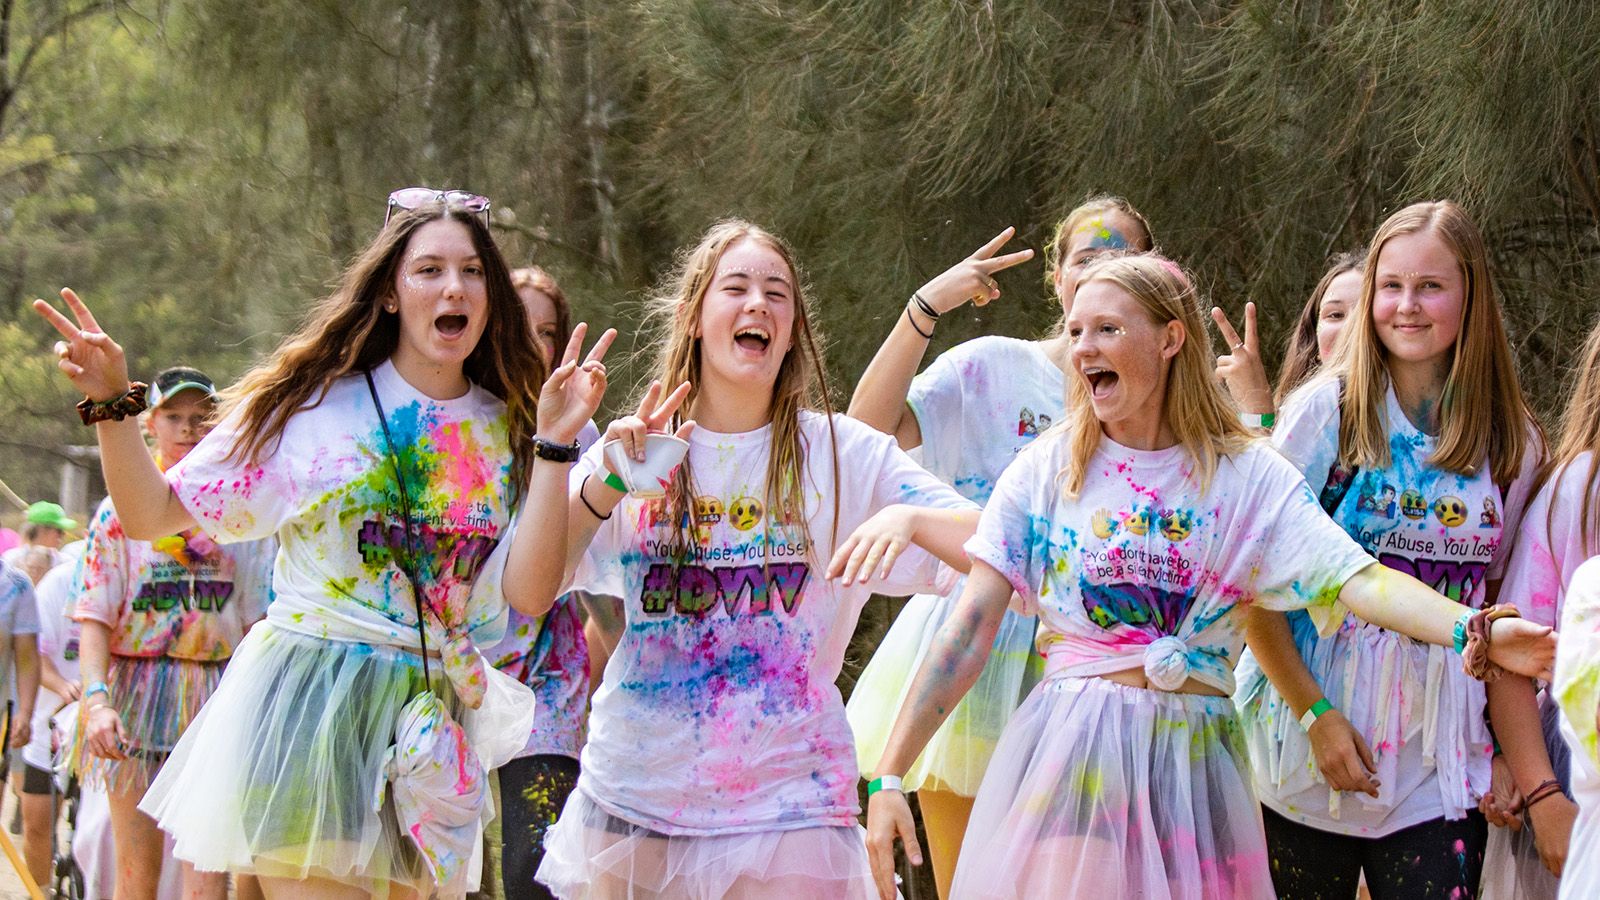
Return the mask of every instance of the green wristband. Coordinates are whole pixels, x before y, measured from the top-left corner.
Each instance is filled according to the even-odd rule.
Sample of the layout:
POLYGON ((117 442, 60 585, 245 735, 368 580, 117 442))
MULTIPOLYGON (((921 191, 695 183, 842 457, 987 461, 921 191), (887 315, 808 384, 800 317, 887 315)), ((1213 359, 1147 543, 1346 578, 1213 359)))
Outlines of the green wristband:
POLYGON ((1314 722, 1324 714, 1333 709, 1331 702, 1325 696, 1314 703, 1299 720, 1304 729, 1308 730, 1314 722))
POLYGON ((1467 643, 1467 632, 1468 624, 1474 613, 1469 609, 1460 616, 1454 625, 1453 636, 1454 651, 1459 655, 1463 654, 1467 643))
POLYGON ((869 781, 866 794, 869 798, 874 794, 882 790, 891 790, 903 793, 902 778, 898 776, 883 776, 869 781))
POLYGON ((623 493, 628 493, 628 488, 626 484, 616 473, 608 471, 603 481, 605 485, 623 493))

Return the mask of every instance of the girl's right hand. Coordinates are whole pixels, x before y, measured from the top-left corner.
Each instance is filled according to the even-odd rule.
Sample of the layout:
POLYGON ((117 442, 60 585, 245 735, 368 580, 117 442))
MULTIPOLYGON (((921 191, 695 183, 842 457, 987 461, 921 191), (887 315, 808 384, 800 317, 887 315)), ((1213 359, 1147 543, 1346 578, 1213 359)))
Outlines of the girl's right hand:
POLYGON ((997 272, 1022 263, 1032 258, 1033 250, 1027 249, 996 257, 995 253, 1013 237, 1016 229, 1009 227, 969 256, 934 278, 920 288, 918 294, 941 315, 969 301, 981 306, 1001 296, 1000 290, 992 275, 997 272))
MULTIPOLYGON (((659 381, 652 381, 635 414, 616 419, 609 424, 601 440, 603 445, 613 440, 621 440, 629 457, 636 461, 644 461, 646 457, 646 436, 651 433, 665 433, 670 425, 671 419, 688 394, 691 383, 683 382, 661 401, 662 386, 659 381)), ((675 433, 676 438, 686 439, 695 426, 691 421, 682 423, 675 433)), ((607 469, 611 468, 610 461, 606 460, 607 469)))
POLYGON ((110 760, 123 760, 128 757, 122 748, 127 745, 127 736, 118 712, 110 704, 103 703, 94 706, 88 711, 84 734, 85 746, 93 755, 110 760))
POLYGON ((57 341, 54 348, 59 367, 77 389, 92 401, 107 401, 121 396, 128 390, 130 381, 123 349, 102 331, 91 312, 74 291, 65 287, 60 293, 77 322, 69 320, 44 299, 35 299, 33 308, 62 335, 65 340, 57 341))
POLYGON ((1377 798, 1380 782, 1375 776, 1376 768, 1375 761, 1365 740, 1337 708, 1325 712, 1314 721, 1308 732, 1313 754, 1323 778, 1333 790, 1359 792, 1377 798))
POLYGON ((894 841, 899 838, 912 865, 922 865, 922 857, 908 800, 903 792, 896 790, 881 790, 869 797, 867 816, 867 847, 871 869, 881 900, 895 900, 896 896, 894 841))

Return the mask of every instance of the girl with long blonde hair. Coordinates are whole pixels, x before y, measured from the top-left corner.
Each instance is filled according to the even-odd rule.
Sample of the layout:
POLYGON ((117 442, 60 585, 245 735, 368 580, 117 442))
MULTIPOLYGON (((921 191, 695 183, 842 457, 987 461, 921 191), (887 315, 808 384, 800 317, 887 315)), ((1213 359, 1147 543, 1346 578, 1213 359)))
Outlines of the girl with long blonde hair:
MULTIPOLYGON (((1441 201, 1405 206, 1382 223, 1368 249, 1360 301, 1333 362, 1289 399, 1273 432, 1273 443, 1304 475, 1332 519, 1384 565, 1417 577, 1469 611, 1491 604, 1543 452, 1540 433, 1522 397, 1481 235, 1469 216, 1453 202, 1441 201)), ((1238 699, 1248 734, 1280 893, 1295 896, 1353 897, 1361 874, 1376 896, 1427 884, 1441 896, 1476 893, 1488 834, 1478 801, 1490 790, 1492 738, 1485 720, 1486 689, 1452 664, 1447 651, 1354 618, 1323 634, 1305 616, 1263 621, 1241 675, 1238 699)), ((1535 722, 1532 732, 1495 718, 1501 745, 1539 739, 1535 722)))
MULTIPOLYGON (((1021 449, 1063 418, 1069 345, 1059 326, 1041 340, 990 335, 967 341, 938 356, 920 375, 916 373, 939 319, 968 303, 982 306, 999 298, 994 273, 1032 258, 1031 249, 997 255, 1013 232, 1009 228, 972 255, 920 287, 896 318, 893 329, 859 380, 850 407, 850 415, 894 437, 904 450, 920 449, 920 463, 973 502, 986 502, 1001 472, 1021 449)), ((1033 648, 1035 618, 1008 612, 982 675, 906 775, 904 789, 917 792, 938 891, 947 898, 972 804, 1000 731, 1042 673, 1042 659, 1033 648)), ((874 769, 918 665, 961 594, 959 581, 942 594, 918 594, 902 610, 855 684, 847 709, 863 771, 874 769)), ((1047 250, 1047 281, 1064 318, 1071 306, 1076 276, 1090 261, 1106 253, 1151 249, 1149 224, 1125 199, 1100 195, 1080 204, 1061 221, 1047 250)))
POLYGON ((225 395, 220 424, 164 474, 147 453, 130 413, 142 405, 143 385, 129 384, 124 354, 74 292, 63 291, 72 320, 41 300, 34 307, 60 332, 59 367, 86 398, 79 411, 96 425, 107 484, 128 536, 149 541, 197 527, 219 543, 279 537, 268 616, 239 645, 212 696, 185 732, 138 807, 175 838, 175 855, 204 871, 256 874, 268 898, 461 896, 479 880, 473 852, 488 808, 486 773, 522 746, 534 703, 526 688, 486 665, 478 649, 501 636, 508 603, 529 616, 545 612, 563 573, 541 553, 564 548, 567 464, 578 456, 574 438, 603 395, 606 335, 580 363, 581 325, 550 376, 486 223, 488 200, 465 192, 412 188, 392 193, 384 227, 296 332, 225 395), (539 526, 512 530, 511 515, 518 508, 539 526))
POLYGON ((793 256, 781 239, 737 219, 716 224, 681 260, 657 304, 663 323, 656 375, 634 415, 611 423, 604 440, 637 460, 654 432, 672 431, 689 442, 688 453, 658 500, 628 494, 598 447, 574 473, 569 545, 577 589, 624 598, 626 626, 596 694, 577 787, 548 839, 539 877, 560 897, 865 897, 873 891, 857 816, 857 767, 836 679, 860 609, 874 591, 900 595, 933 588, 943 561, 964 571, 962 545, 977 520, 973 506, 910 460, 893 439, 830 410, 814 312, 793 256))
MULTIPOLYGON (((1073 365, 1067 425, 1030 444, 1002 476, 967 547, 973 561, 964 595, 919 671, 878 768, 869 803, 869 848, 881 898, 893 897, 894 840, 920 862, 909 806, 894 783, 979 674, 1013 592, 1036 615, 1048 673, 1006 726, 976 800, 952 891, 958 897, 1274 898, 1240 727, 1229 696, 1248 618, 1265 609, 1328 608, 1334 601, 1433 643, 1449 644, 1458 616, 1454 605, 1407 576, 1381 568, 1323 514, 1297 471, 1245 428, 1215 377, 1197 295, 1190 278, 1169 260, 1142 254, 1094 262, 1081 273, 1066 327, 1073 365)), ((1498 663, 1526 672, 1545 671, 1555 651, 1550 629, 1518 620, 1473 618, 1473 634, 1492 626, 1498 663)))

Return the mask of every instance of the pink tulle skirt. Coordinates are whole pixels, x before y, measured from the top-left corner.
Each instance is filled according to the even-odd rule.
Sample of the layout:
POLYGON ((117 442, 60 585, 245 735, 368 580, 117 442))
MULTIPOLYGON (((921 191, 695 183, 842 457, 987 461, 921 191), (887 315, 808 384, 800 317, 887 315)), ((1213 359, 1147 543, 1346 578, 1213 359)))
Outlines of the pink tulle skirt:
POLYGON ((1057 677, 1040 684, 1014 715, 998 745, 975 802, 951 893, 957 898, 1089 897, 1152 900, 1270 900, 1274 897, 1260 815, 1250 780, 1242 733, 1230 699, 1129 687, 1098 678, 1057 677))
POLYGON ((857 826, 821 826, 789 830, 717 835, 665 835, 608 814, 583 792, 581 785, 571 793, 557 823, 546 834, 545 857, 535 877, 563 900, 669 900, 717 900, 729 896, 753 900, 799 900, 803 898, 848 898, 852 900, 877 900, 865 849, 864 830, 857 826))

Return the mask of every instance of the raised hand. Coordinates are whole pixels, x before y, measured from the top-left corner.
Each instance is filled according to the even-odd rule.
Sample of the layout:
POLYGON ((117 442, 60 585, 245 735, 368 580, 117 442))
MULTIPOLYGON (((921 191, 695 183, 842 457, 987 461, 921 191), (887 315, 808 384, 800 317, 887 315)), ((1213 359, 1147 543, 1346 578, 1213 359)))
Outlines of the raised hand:
MULTIPOLYGON (((607 428, 603 438, 605 443, 615 440, 621 440, 630 459, 642 462, 646 457, 646 436, 651 433, 666 433, 672 418, 690 391, 690 382, 683 382, 662 400, 663 387, 659 381, 652 381, 634 414, 614 420, 607 428)), ((694 428, 694 422, 682 422, 674 435, 685 440, 694 428)))
POLYGON ((969 301, 981 306, 1001 296, 1001 291, 993 277, 995 273, 1032 259, 1033 249, 1027 249, 999 256, 994 255, 1015 235, 1015 228, 1008 227, 972 254, 934 278, 920 288, 918 293, 939 313, 947 312, 969 301))
POLYGON ((1216 359, 1216 376, 1225 383, 1239 408, 1246 413, 1264 414, 1273 412, 1273 395, 1259 350, 1256 308, 1254 302, 1245 305, 1245 331, 1242 339, 1220 307, 1212 307, 1211 315, 1230 350, 1216 359))
POLYGON ((1491 623, 1489 654, 1490 661, 1508 671, 1531 678, 1552 681, 1557 635, 1551 628, 1521 618, 1510 617, 1498 619, 1491 623))
POLYGON ((570 444, 582 428, 593 416, 603 398, 607 384, 607 375, 603 359, 618 332, 609 328, 596 342, 587 356, 579 360, 587 330, 587 323, 579 323, 574 329, 560 363, 551 373, 540 393, 537 416, 539 431, 547 439, 570 444))
POLYGON ((1338 709, 1329 709, 1316 718, 1308 733, 1314 757, 1325 780, 1332 789, 1340 791, 1362 792, 1376 798, 1381 784, 1374 774, 1376 769, 1375 761, 1365 740, 1338 709))
POLYGON ((60 294, 76 321, 70 320, 44 299, 35 299, 32 307, 65 338, 56 342, 54 349, 61 370, 78 390, 91 400, 97 402, 115 399, 125 393, 130 385, 124 350, 102 331, 91 312, 74 291, 65 287, 60 294))

